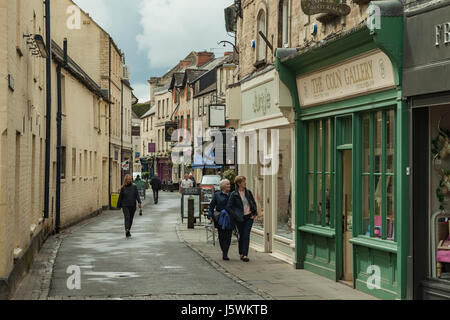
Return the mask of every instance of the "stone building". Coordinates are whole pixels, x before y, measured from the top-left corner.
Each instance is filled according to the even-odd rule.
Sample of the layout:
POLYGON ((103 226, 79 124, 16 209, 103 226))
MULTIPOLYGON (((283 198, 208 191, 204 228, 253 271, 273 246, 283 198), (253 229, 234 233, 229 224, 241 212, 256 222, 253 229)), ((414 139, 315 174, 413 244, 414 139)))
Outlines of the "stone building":
POLYGON ((156 146, 155 123, 155 113, 156 107, 152 106, 147 113, 144 114, 141 118, 141 149, 141 153, 142 173, 147 172, 152 176, 155 174, 155 167, 154 163, 156 152, 156 146))
MULTIPOLYGON (((114 125, 116 141, 121 133, 121 106, 122 54, 113 43, 109 35, 94 22, 87 14, 80 10, 80 25, 72 29, 68 24, 68 8, 79 9, 71 0, 51 1, 51 42, 52 54, 49 58, 51 74, 51 115, 48 119, 50 126, 46 124, 47 105, 46 101, 47 87, 44 52, 32 42, 45 40, 45 4, 41 1, 20 1, 0 1, 0 82, 4 94, 0 94, 0 192, 0 298, 6 298, 13 293, 22 276, 28 271, 35 255, 49 234, 69 226, 98 213, 109 206, 110 184, 109 156, 110 128, 114 125), (46 186, 45 181, 46 141, 49 141, 49 199, 45 201, 46 186), (61 147, 57 146, 57 118, 58 104, 61 108, 61 147), (116 87, 113 95, 109 95, 109 71, 111 65, 111 84, 116 87), (64 39, 67 39, 68 55, 67 64, 64 60, 64 39), (115 99, 114 120, 110 116, 111 98, 115 99), (109 63, 109 46, 115 65, 109 63), (61 162, 57 161, 57 149, 61 150, 61 162), (58 162, 62 169, 58 173, 58 162), (48 212, 47 218, 43 212, 48 212)), ((120 170, 115 175, 115 189, 120 183, 120 170)), ((126 134, 127 140, 131 129, 131 116, 127 117, 130 129, 126 134)))

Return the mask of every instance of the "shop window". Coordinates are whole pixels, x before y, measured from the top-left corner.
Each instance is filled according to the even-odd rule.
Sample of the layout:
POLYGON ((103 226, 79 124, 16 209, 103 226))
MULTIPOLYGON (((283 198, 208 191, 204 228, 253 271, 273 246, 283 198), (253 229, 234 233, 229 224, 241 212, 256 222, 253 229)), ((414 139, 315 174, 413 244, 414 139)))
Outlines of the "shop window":
POLYGON ((309 147, 308 174, 308 224, 318 225, 325 227, 333 227, 333 214, 331 204, 331 197, 334 191, 333 180, 334 182, 335 169, 333 153, 334 129, 334 122, 331 118, 314 121, 309 123, 308 134, 309 147))
POLYGON ((394 110, 384 110, 381 111, 364 114, 362 120, 363 158, 363 168, 362 179, 363 183, 362 202, 363 209, 362 224, 362 234, 368 236, 385 240, 395 240, 395 226, 394 222, 395 218, 394 205, 394 185, 395 129, 395 114, 394 110))
POLYGON ((289 239, 293 239, 293 235, 292 204, 292 193, 291 184, 292 178, 291 143, 291 133, 290 129, 280 129, 280 148, 278 178, 278 193, 277 205, 278 209, 276 213, 277 215, 277 223, 276 234, 289 239))

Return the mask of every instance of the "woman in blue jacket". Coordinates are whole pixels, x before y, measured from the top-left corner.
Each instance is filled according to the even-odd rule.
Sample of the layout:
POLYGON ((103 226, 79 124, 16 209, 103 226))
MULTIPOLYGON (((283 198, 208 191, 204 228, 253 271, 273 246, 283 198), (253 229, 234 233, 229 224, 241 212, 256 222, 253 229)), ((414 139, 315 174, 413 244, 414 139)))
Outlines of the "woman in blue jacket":
POLYGON ((239 253, 242 261, 246 262, 250 261, 248 257, 250 241, 250 236, 254 221, 254 220, 258 214, 255 200, 251 191, 247 189, 246 178, 242 176, 239 176, 235 178, 236 190, 230 194, 226 210, 235 220, 240 234, 239 241, 239 253))
POLYGON ((227 261, 231 260, 228 257, 228 253, 231 243, 232 235, 232 231, 234 228, 234 224, 232 222, 229 230, 223 230, 222 228, 214 218, 214 214, 216 211, 221 212, 226 209, 229 197, 229 194, 231 187, 230 181, 225 179, 221 181, 220 185, 221 191, 215 193, 209 206, 208 218, 214 223, 216 228, 218 229, 220 246, 223 254, 223 260, 227 261))

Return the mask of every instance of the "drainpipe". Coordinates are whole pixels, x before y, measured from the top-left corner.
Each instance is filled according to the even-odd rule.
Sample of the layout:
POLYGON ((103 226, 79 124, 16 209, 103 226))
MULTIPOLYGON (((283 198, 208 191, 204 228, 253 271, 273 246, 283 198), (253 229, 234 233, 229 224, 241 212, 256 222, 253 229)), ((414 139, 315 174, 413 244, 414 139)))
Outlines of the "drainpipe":
POLYGON ((109 134, 108 153, 108 169, 109 167, 108 174, 108 189, 109 207, 111 210, 111 177, 112 179, 111 172, 111 37, 109 37, 109 71, 108 69, 109 75, 109 79, 108 77, 109 85, 108 93, 109 95, 109 130, 109 134))
POLYGON ((120 167, 122 180, 123 182, 124 170, 122 169, 123 157, 123 153, 124 155, 123 148, 123 90, 124 88, 123 81, 121 81, 121 159, 120 164, 121 162, 121 169, 120 167))
POLYGON ((64 60, 62 64, 58 62, 57 71, 57 165, 56 188, 56 204, 55 233, 58 234, 60 230, 61 204, 61 178, 62 156, 62 92, 61 71, 62 67, 67 65, 67 37, 64 40, 64 60))
POLYGON ((49 191, 50 183, 50 158, 51 154, 50 150, 51 144, 51 114, 52 116, 51 107, 51 60, 52 56, 51 43, 51 35, 50 12, 50 0, 46 0, 45 3, 46 34, 46 44, 48 53, 48 57, 46 61, 46 127, 46 135, 45 158, 45 176, 44 199, 44 219, 49 219, 49 203, 50 189, 49 191))

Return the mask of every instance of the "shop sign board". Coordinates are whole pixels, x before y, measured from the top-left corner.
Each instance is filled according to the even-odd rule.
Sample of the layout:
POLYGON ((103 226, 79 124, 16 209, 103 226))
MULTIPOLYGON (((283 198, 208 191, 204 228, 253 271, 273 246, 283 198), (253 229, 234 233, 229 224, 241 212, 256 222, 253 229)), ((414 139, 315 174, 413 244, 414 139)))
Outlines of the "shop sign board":
POLYGON ((312 15, 320 13, 326 13, 338 16, 346 16, 351 12, 351 8, 347 5, 337 0, 301 0, 301 6, 304 13, 308 15, 312 15))
POLYGON ((356 57, 325 69, 297 77, 297 83, 301 108, 305 108, 368 94, 396 87, 393 66, 388 56, 380 50, 375 50, 370 52, 356 57))
POLYGON ((274 80, 265 83, 247 91, 243 91, 242 96, 242 122, 245 122, 254 120, 277 114, 280 112, 278 108, 275 107, 274 98, 274 80))

